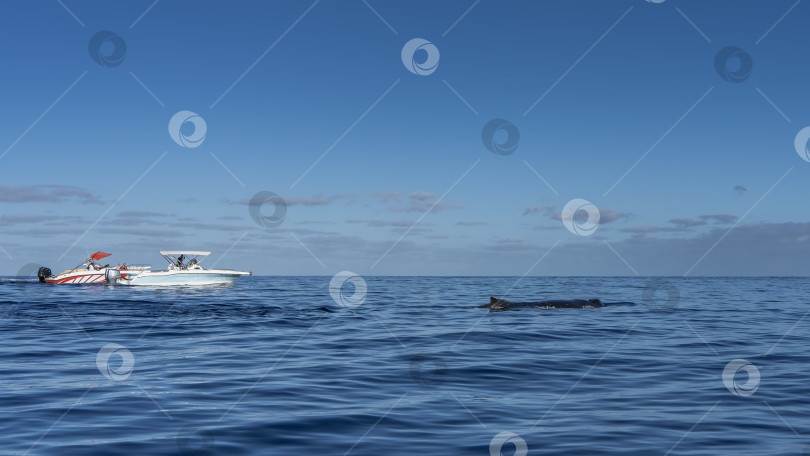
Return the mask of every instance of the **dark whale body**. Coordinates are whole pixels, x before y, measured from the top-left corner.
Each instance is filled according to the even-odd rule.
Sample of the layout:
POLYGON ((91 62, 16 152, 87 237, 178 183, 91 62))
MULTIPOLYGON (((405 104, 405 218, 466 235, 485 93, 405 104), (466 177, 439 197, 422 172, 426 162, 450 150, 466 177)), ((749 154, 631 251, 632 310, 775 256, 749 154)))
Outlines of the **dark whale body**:
POLYGON ((516 308, 528 307, 551 308, 593 308, 606 306, 598 299, 591 299, 585 300, 581 299, 565 300, 553 300, 530 302, 514 302, 494 297, 490 297, 490 303, 478 306, 480 308, 488 308, 492 311, 501 311, 516 308))

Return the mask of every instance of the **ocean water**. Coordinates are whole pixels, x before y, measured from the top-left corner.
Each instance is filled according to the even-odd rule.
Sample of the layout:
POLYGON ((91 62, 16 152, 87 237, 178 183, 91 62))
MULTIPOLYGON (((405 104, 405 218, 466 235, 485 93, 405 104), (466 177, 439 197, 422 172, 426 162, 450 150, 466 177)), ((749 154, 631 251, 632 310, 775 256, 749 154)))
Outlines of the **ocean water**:
POLYGON ((330 296, 330 277, 248 277, 226 287, 158 289, 102 286, 57 286, 0 280, 0 455, 538 455, 722 455, 805 455, 810 439, 810 280, 803 278, 669 278, 363 277, 368 288, 363 301, 347 284, 341 306, 330 296), (491 294, 515 301, 554 298, 595 298, 624 304, 595 309, 527 309, 493 312, 474 306, 487 303, 491 294))

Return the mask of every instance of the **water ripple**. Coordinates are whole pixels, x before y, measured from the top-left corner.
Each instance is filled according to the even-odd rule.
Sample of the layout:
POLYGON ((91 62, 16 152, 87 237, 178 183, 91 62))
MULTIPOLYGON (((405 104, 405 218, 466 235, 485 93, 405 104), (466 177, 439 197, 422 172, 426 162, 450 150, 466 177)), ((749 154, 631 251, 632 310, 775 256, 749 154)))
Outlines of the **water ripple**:
MULTIPOLYGON (((0 326, 5 342, 0 352, 0 453, 93 455, 264 454, 459 454, 486 455, 495 436, 507 430, 526 442, 529 454, 786 454, 801 454, 810 440, 805 398, 810 392, 807 370, 810 356, 805 349, 810 325, 806 278, 666 278, 681 293, 673 312, 652 312, 641 296, 650 278, 616 278, 404 277, 365 277, 369 291, 363 306, 351 309, 337 305, 329 295, 329 277, 251 277, 231 287, 153 290, 100 286, 49 286, 30 281, 0 280, 0 326), (618 304, 598 309, 528 309, 493 313, 474 307, 507 292, 511 300, 597 297, 618 304), (739 371, 724 379, 724 369, 732 359, 748 360, 760 373, 754 393, 746 396, 747 373, 739 371), (107 343, 119 345, 100 370, 97 355, 107 343)), ((505 444, 504 455, 515 449, 514 443, 505 444)))

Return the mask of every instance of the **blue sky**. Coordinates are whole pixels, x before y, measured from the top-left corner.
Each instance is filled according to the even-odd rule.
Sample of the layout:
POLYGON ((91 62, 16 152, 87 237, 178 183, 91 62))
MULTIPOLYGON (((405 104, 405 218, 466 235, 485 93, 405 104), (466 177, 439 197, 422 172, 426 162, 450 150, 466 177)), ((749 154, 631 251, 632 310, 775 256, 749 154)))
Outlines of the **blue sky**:
MULTIPOLYGON (((804 210, 810 166, 794 149, 794 138, 810 121, 804 48, 810 6, 794 1, 576 1, 496 2, 492 0, 428 2, 337 1, 211 2, 171 1, 98 2, 62 0, 0 3, 0 55, 5 65, 0 75, 0 273, 12 274, 31 261, 62 270, 96 249, 113 253, 111 260, 160 265, 159 249, 206 249, 215 251, 208 263, 267 274, 333 274, 343 269, 367 275, 805 275, 810 247, 810 222, 804 210), (595 233, 586 237, 568 231, 561 220, 562 207, 577 197, 591 202, 602 215, 595 233), (287 202, 286 217, 278 227, 265 228, 251 218, 247 202, 260 191, 274 192, 287 202), (168 133, 169 118, 185 109, 205 120, 206 137, 196 148, 182 148, 168 133), (402 63, 402 47, 415 37, 429 41, 439 52, 438 66, 429 74, 414 74, 402 63), (481 132, 491 119, 504 119, 519 130, 519 146, 507 156, 489 152, 481 132), (723 79, 714 65, 719 52, 730 45, 740 48, 754 64, 739 83, 723 79), (110 31, 127 45, 122 61, 106 66, 93 60, 88 44, 99 31, 110 31)), ((110 40, 94 55, 110 55, 115 46, 110 40)), ((721 67, 737 72, 740 60, 732 58, 721 67)), ((500 129, 494 141, 501 144, 508 135, 500 129)))

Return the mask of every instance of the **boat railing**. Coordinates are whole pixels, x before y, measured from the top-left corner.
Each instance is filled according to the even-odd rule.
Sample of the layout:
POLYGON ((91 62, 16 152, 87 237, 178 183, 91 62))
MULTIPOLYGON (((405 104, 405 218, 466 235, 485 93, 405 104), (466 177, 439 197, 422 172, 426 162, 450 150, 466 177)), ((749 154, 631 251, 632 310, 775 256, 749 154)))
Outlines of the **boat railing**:
POLYGON ((151 265, 137 264, 127 264, 125 270, 144 270, 151 269, 151 265))

